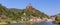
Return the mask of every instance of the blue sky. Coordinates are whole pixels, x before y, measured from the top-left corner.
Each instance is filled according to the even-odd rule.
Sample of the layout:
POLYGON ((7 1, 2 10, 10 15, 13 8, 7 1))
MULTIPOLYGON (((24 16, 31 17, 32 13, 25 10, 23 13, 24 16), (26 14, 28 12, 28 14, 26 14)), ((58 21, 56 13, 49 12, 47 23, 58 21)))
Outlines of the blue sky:
POLYGON ((53 15, 60 13, 60 0, 0 0, 0 3, 8 8, 12 8, 23 9, 30 3, 31 3, 33 7, 40 11, 45 13, 46 14, 50 16, 53 15))

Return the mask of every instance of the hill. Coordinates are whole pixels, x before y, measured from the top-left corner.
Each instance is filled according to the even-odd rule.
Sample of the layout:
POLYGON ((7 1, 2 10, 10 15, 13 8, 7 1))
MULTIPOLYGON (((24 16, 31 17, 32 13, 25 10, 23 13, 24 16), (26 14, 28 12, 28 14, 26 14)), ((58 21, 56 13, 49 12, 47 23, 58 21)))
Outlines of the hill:
POLYGON ((16 20, 21 19, 22 15, 23 16, 25 16, 29 18, 33 17, 37 17, 44 18, 42 17, 47 17, 49 16, 40 11, 34 8, 30 5, 28 6, 24 9, 20 9, 10 8, 11 9, 7 8, 1 4, 0 5, 0 17, 2 17, 2 19, 5 19, 9 18, 13 20, 14 20, 18 19, 16 20), (24 15, 24 14, 25 14, 26 15, 24 15))
POLYGON ((60 12, 59 14, 55 15, 55 21, 52 22, 55 23, 59 24, 60 22, 60 12))

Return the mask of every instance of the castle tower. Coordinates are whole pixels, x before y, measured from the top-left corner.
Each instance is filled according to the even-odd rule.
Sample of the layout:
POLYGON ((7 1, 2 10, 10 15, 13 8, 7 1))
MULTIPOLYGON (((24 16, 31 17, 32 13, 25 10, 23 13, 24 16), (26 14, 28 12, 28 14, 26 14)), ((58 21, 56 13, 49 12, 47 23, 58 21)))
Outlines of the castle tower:
POLYGON ((33 10, 33 8, 30 2, 26 7, 27 11, 32 12, 33 10))
POLYGON ((32 8, 32 7, 31 3, 29 3, 26 8, 29 9, 27 8, 32 8))

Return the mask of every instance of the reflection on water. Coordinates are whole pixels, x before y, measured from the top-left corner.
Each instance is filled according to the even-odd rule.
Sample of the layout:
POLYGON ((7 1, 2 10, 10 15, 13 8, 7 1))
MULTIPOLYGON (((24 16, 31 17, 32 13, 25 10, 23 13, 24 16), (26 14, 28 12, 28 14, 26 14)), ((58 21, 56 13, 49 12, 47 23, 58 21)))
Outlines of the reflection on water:
POLYGON ((31 25, 57 25, 50 22, 42 22, 40 23, 35 23, 31 25))
POLYGON ((19 24, 6 24, 9 25, 26 25, 22 23, 17 23, 19 24))
MULTIPOLYGON (((50 22, 41 22, 39 23, 35 23, 31 25, 57 25, 50 22)), ((18 23, 14 24, 6 24, 9 25, 26 25, 28 24, 21 23, 18 23)), ((28 25, 30 25, 29 23, 28 25)))

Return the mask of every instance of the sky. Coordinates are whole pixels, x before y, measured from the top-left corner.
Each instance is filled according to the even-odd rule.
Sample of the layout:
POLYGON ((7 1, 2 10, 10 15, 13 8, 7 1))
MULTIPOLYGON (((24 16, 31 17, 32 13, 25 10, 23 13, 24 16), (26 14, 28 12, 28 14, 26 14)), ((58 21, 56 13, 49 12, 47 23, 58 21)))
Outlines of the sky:
POLYGON ((53 15, 60 13, 60 0, 0 0, 0 4, 2 4, 2 5, 7 7, 8 8, 14 8, 21 9, 25 9, 28 4, 31 3, 33 7, 40 11, 45 13, 46 14, 50 16, 53 15))

